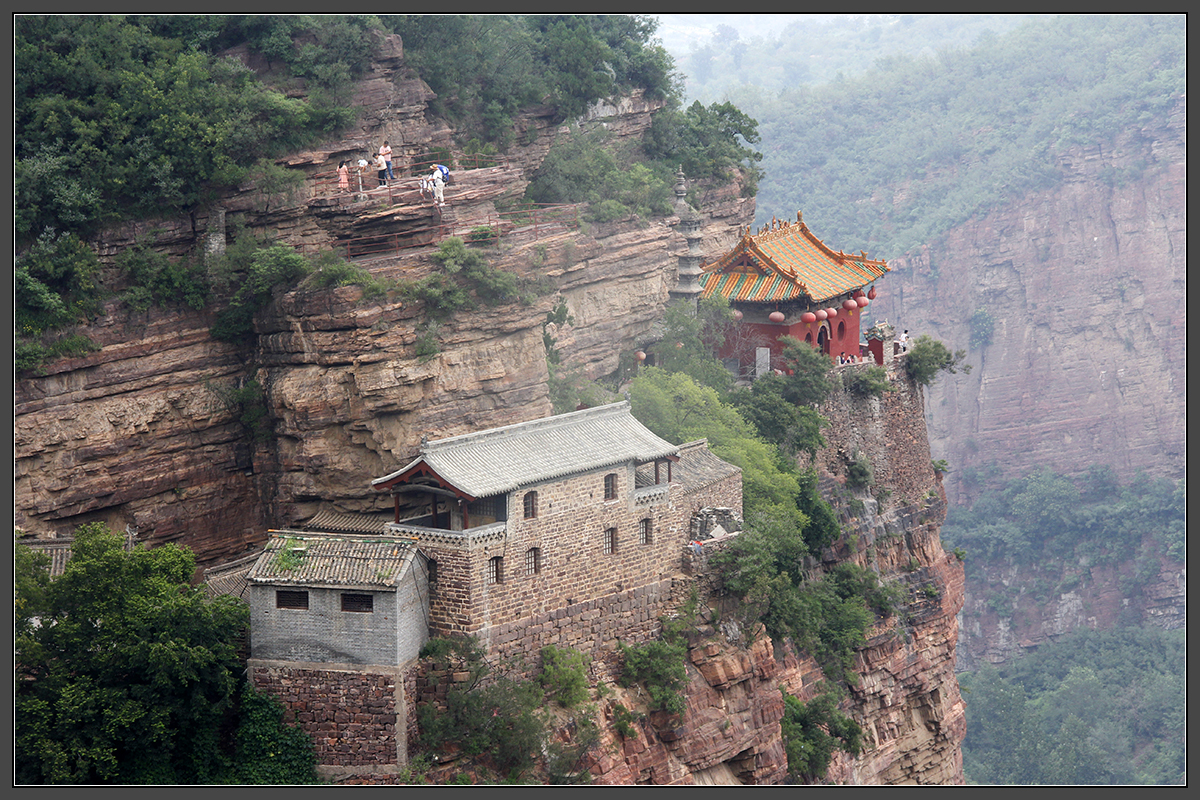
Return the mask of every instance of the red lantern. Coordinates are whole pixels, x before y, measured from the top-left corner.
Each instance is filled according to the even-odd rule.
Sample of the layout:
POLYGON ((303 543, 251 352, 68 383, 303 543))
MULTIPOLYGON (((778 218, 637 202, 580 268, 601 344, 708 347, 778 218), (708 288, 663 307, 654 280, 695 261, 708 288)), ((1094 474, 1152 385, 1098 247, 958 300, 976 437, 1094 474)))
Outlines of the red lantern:
POLYGON ((635 355, 639 362, 644 362, 646 358, 646 352, 638 350, 635 355))
POLYGON ((837 307, 830 307, 827 311, 828 318, 833 319, 837 317, 839 313, 837 307))
POLYGON ((858 289, 852 295, 853 299, 858 300, 865 296, 864 290, 858 289))
POLYGON ((739 310, 735 309, 732 313, 733 318, 735 322, 740 322, 743 318, 743 313, 739 310))
POLYGON ((768 317, 771 322, 777 324, 782 324, 785 320, 785 316, 782 312, 778 311, 774 311, 768 317))
POLYGON ((877 295, 877 290, 873 284, 867 294, 867 298, 870 300, 874 300, 877 295))
POLYGON ((848 311, 852 311, 858 307, 857 301, 853 299, 848 299, 843 302, 843 307, 848 311))
POLYGON ((815 314, 816 319, 822 321, 826 320, 829 316, 828 312, 824 309, 819 309, 815 314))
POLYGON ((869 299, 865 296, 857 299, 857 303, 859 308, 863 308, 867 307, 870 303, 869 299))
POLYGON ((804 323, 809 324, 813 323, 817 321, 817 316, 812 312, 805 312, 801 317, 801 321, 804 323))

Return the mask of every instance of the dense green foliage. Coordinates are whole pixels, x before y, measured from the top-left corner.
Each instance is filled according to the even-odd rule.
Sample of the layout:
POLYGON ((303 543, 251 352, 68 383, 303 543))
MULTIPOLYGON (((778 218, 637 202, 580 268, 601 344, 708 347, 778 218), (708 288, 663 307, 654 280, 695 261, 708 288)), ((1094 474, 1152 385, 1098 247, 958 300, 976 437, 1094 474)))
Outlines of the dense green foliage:
POLYGON ((380 17, 382 24, 402 36, 407 61, 439 96, 433 101, 433 112, 454 122, 465 135, 506 146, 512 140, 514 118, 521 108, 539 104, 552 106, 559 121, 577 117, 594 101, 641 88, 650 97, 665 97, 675 94, 672 59, 652 39, 657 24, 654 18, 628 15, 548 15, 526 16, 498 15, 401 15, 380 17))
MULTIPOLYGON (((776 93, 748 87, 729 91, 728 98, 759 122, 759 131, 770 144, 763 165, 772 178, 758 193, 759 219, 789 218, 801 207, 808 223, 830 242, 845 242, 891 256, 931 241, 941 232, 1014 197, 1057 184, 1063 172, 1055 157, 1068 145, 1109 145, 1117 134, 1161 119, 1186 90, 1186 31, 1183 16, 1113 16, 1039 17, 1001 35, 984 35, 971 47, 878 59, 868 71, 818 86, 789 84, 776 93)), ((778 42, 799 50, 809 46, 800 29, 794 38, 785 32, 778 42)), ((1147 165, 1132 164, 1128 174, 1110 176, 1115 181, 1131 177, 1147 165)), ((762 48, 761 57, 774 60, 779 48, 762 48)))
POLYGON ((195 567, 191 552, 172 545, 128 552, 106 526, 95 524, 78 529, 64 574, 50 581, 43 576, 44 562, 28 557, 27 547, 17 542, 15 653, 16 778, 19 783, 120 783, 315 782, 314 758, 308 737, 282 723, 282 711, 272 699, 260 698, 245 684, 236 645, 247 627, 248 611, 242 602, 228 596, 209 601, 201 588, 188 586, 195 567))
POLYGON ((1186 657, 1183 631, 1167 632, 1152 628, 1124 628, 1101 632, 1081 629, 1022 658, 997 668, 990 665, 959 678, 967 698, 967 735, 964 745, 964 770, 971 783, 1032 784, 1180 784, 1185 782, 1186 657))
POLYGON ((834 752, 839 749, 856 756, 860 752, 862 744, 862 729, 857 723, 837 710, 838 694, 831 688, 805 703, 790 695, 784 695, 785 708, 781 726, 783 741, 787 755, 789 775, 793 781, 809 783, 822 779, 826 774, 834 752))
POLYGON ((420 730, 418 744, 425 753, 434 754, 444 749, 456 749, 469 758, 469 763, 497 773, 506 782, 516 781, 540 766, 551 783, 585 783, 589 776, 578 767, 582 759, 598 740, 598 732, 592 719, 596 708, 586 707, 571 719, 575 734, 570 742, 553 741, 552 720, 543 704, 547 694, 561 706, 575 707, 588 697, 583 654, 573 650, 548 647, 543 650, 543 672, 537 680, 525 680, 514 675, 514 664, 488 663, 485 651, 475 638, 463 637, 431 640, 422 648, 421 657, 432 660, 434 667, 465 674, 465 680, 457 680, 446 694, 444 710, 430 703, 419 704, 417 713, 420 730))
POLYGON ((894 391, 894 387, 888 382, 885 368, 878 366, 870 366, 863 368, 857 368, 843 373, 844 386, 851 394, 863 397, 871 396, 880 397, 886 392, 894 391))
POLYGON ((671 213, 676 172, 682 167, 688 179, 724 185, 740 174, 745 195, 754 195, 761 172, 756 165, 763 156, 750 147, 760 141, 756 122, 728 103, 706 107, 696 103, 682 111, 671 105, 656 114, 651 129, 640 146, 614 144, 605 130, 576 133, 555 143, 526 192, 527 199, 539 203, 589 202, 589 219, 607 221, 632 214, 646 217, 671 213))
POLYGON ((954 374, 960 369, 967 374, 971 371, 972 365, 963 363, 967 353, 963 350, 952 352, 941 342, 926 334, 922 334, 909 347, 904 362, 906 373, 913 381, 922 386, 929 386, 942 370, 954 374))
POLYGON ((585 701, 588 697, 587 664, 585 654, 570 648, 558 648, 552 644, 542 648, 542 672, 540 680, 543 688, 551 698, 564 707, 571 708, 585 701))
POLYGON ((337 89, 366 65, 366 18, 278 17, 20 16, 15 24, 15 225, 18 242, 30 242, 47 229, 85 234, 118 217, 187 210, 211 198, 217 190, 243 181, 256 163, 299 147, 350 119, 332 90, 301 101, 265 85, 237 60, 216 55, 226 47, 244 42, 277 61, 283 71, 337 89), (291 37, 303 30, 314 42, 297 48, 291 37))
MULTIPOLYGON (((1090 566, 1123 564, 1133 567, 1129 588, 1138 588, 1157 572, 1160 557, 1183 563, 1186 558, 1186 489, 1184 483, 1139 474, 1129 484, 1120 484, 1112 467, 1095 465, 1074 480, 1046 469, 1002 483, 984 492, 968 510, 952 509, 942 530, 943 541, 965 548, 976 560, 1005 561, 1022 564, 1055 563, 1074 564, 1085 574, 1090 566)), ((979 471, 970 468, 962 470, 963 480, 974 481, 979 471)))
POLYGON ((627 687, 636 684, 643 684, 649 693, 652 710, 663 710, 671 714, 683 715, 686 707, 683 691, 687 681, 685 665, 687 656, 686 644, 660 640, 639 645, 628 646, 618 645, 623 659, 620 684, 627 687))
POLYGON ((242 281, 224 309, 218 313, 212 328, 213 338, 230 342, 245 342, 253 333, 253 316, 269 303, 276 287, 294 285, 311 271, 311 266, 306 258, 292 249, 279 244, 255 250, 250 258, 242 281))

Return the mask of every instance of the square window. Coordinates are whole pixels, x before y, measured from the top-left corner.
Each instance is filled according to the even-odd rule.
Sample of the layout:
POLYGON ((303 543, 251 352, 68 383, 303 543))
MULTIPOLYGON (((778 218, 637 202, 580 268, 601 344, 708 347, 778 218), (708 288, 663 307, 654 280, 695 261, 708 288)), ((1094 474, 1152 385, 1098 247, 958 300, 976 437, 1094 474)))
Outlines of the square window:
POLYGON ((276 590, 276 608, 287 609, 307 610, 309 606, 308 601, 308 591, 286 590, 276 590))
POLYGON ((367 594, 341 594, 341 610, 344 612, 350 612, 369 613, 373 612, 373 595, 367 594))

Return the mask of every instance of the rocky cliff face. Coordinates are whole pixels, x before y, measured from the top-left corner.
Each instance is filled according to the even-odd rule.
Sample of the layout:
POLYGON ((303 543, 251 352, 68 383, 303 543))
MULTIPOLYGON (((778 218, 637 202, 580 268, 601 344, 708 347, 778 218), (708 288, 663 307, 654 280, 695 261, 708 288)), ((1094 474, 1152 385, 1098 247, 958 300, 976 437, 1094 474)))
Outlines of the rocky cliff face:
MULTIPOLYGON (((942 375, 928 392, 927 410, 932 455, 950 461, 947 489, 954 503, 970 502, 980 485, 963 478, 971 469, 995 464, 1005 480, 1045 467, 1073 475, 1093 463, 1113 466, 1125 481, 1140 471, 1181 480, 1186 468, 1186 98, 1182 98, 1168 117, 1124 133, 1108 146, 1066 151, 1060 158, 1063 184, 1021 199, 952 230, 919 251, 895 259, 873 310, 915 336, 926 332, 956 348, 968 348, 972 374, 942 375), (994 322, 988 345, 971 345, 973 314, 984 309, 994 322)), ((987 564, 987 584, 969 585, 963 615, 960 669, 973 669, 983 660, 1002 661, 1076 627, 1110 628, 1119 619, 1182 628, 1186 581, 1182 565, 1165 561, 1143 599, 1124 597, 1119 580, 1131 568, 1093 570, 1084 588, 1061 594, 1021 587, 1058 584, 1065 576, 987 564), (999 614, 991 601, 998 590, 1013 596, 999 614)))
MULTIPOLYGON (((508 229, 494 260, 497 267, 550 282, 534 301, 463 312, 437 327, 438 354, 430 360, 415 353, 425 310, 396 296, 364 303, 358 288, 288 292, 259 317, 256 340, 236 348, 209 337, 212 314, 155 310, 138 314, 112 299, 96 322, 80 329, 102 348, 86 357, 59 361, 36 376, 22 376, 15 389, 15 524, 29 532, 65 532, 97 518, 120 530, 130 526, 151 542, 179 541, 193 547, 202 563, 218 562, 260 542, 267 527, 297 523, 323 502, 358 511, 373 504, 368 482, 410 458, 423 434, 437 437, 540 417, 550 413, 541 323, 561 298, 574 322, 556 334, 565 365, 593 378, 614 372, 620 358, 648 342, 674 279, 675 255, 687 248, 668 220, 611 222, 581 234, 562 227, 531 231, 508 229), (238 419, 242 410, 229 398, 253 380, 262 385, 273 436, 254 442, 238 419)), ((267 196, 250 185, 190 217, 131 223, 105 232, 94 245, 105 259, 140 240, 176 257, 196 253, 240 226, 312 253, 330 249, 362 236, 397 234, 408 244, 440 241, 496 219, 496 200, 521 192, 562 128, 537 109, 522 119, 523 142, 497 167, 459 170, 442 213, 421 198, 415 179, 403 180, 393 193, 335 195, 320 180, 342 159, 369 153, 388 138, 400 164, 452 143, 448 126, 425 115, 430 89, 405 67, 399 38, 380 38, 370 73, 357 86, 361 125, 344 136, 285 161, 306 178, 298 189, 284 196, 267 196)), ((705 248, 719 250, 753 217, 753 200, 740 197, 736 186, 706 193, 705 248)), ((596 105, 580 124, 603 125, 616 136, 640 137, 660 104, 634 97, 596 105)), ((418 279, 431 271, 430 247, 418 247, 359 263, 379 278, 418 279)), ((110 274, 112 291, 125 288, 110 274)))
POLYGON ((1186 628, 1186 568, 1165 557, 1158 558, 1152 575, 1139 582, 1136 564, 1132 561, 1110 566, 1074 567, 1065 573, 1042 565, 982 564, 980 581, 969 581, 960 620, 958 671, 972 671, 987 663, 1001 663, 1017 658, 1035 648, 1079 628, 1106 630, 1121 626, 1150 626, 1170 630, 1186 628), (1068 582, 1076 585, 1065 592, 1059 587, 1068 582))
MULTIPOLYGON (((822 410, 832 423, 825 433, 830 445, 821 452, 822 492, 839 510, 844 535, 811 566, 815 569, 849 561, 874 571, 883 583, 900 583, 907 599, 897 613, 877 621, 856 660, 858 679, 841 707, 864 728, 864 750, 857 758, 837 753, 825 781, 849 784, 962 784, 961 744, 966 732, 965 709, 955 676, 958 613, 963 601, 963 567, 956 557, 943 550, 937 533, 946 511, 945 495, 929 464, 919 389, 892 374, 899 391, 880 399, 860 399, 838 392, 822 410), (869 454, 876 471, 875 494, 891 493, 883 506, 867 492, 853 492, 844 485, 845 462, 841 454, 851 450, 869 454), (924 458, 912 459, 910 451, 923 452, 924 458)), ((636 728, 636 736, 622 736, 609 724, 589 768, 598 784, 775 784, 787 781, 787 761, 779 726, 784 710, 784 692, 806 702, 819 693, 825 676, 815 660, 738 623, 737 605, 705 593, 714 586, 702 575, 696 580, 702 597, 721 613, 703 618, 689 638, 687 709, 681 719, 651 712, 636 728)), ((602 702, 602 712, 611 723, 616 703, 643 710, 646 702, 633 690, 615 689, 613 697, 602 702)), ((690 583, 679 588, 686 597, 690 583)))
MULTIPOLYGON (((377 507, 368 482, 411 459, 423 434, 434 438, 546 416, 550 410, 542 323, 561 300, 574 321, 554 331, 564 365, 593 378, 613 373, 620 359, 653 340, 685 242, 666 220, 626 220, 582 229, 510 230, 493 257, 495 267, 543 279, 544 292, 526 302, 462 311, 436 327, 437 353, 418 356, 426 310, 397 294, 366 301, 357 287, 282 292, 258 318, 253 343, 223 344, 208 336, 213 314, 155 310, 137 314, 111 299, 104 315, 82 330, 102 347, 97 353, 52 364, 39 376, 22 376, 15 387, 15 525, 36 533, 65 532, 97 518, 120 530, 130 526, 154 545, 173 540, 195 549, 202 565, 222 562, 262 543, 267 528, 298 524, 325 504, 350 513, 377 507), (272 435, 258 440, 242 418, 257 382, 272 435)), ((882 620, 860 655, 862 678, 847 706, 869 732, 869 754, 835 762, 832 779, 854 783, 961 782, 962 705, 954 679, 955 615, 961 602, 961 568, 937 540, 945 500, 930 468, 918 393, 910 389, 879 407, 837 412, 840 446, 869 451, 895 499, 885 512, 868 498, 858 515, 845 512, 849 533, 825 558, 869 564, 886 576, 935 590, 912 603, 906 618, 882 620)), ((561 129, 536 113, 522 122, 533 132, 498 168, 458 171, 443 215, 403 188, 394 203, 354 197, 329 198, 312 178, 390 138, 399 160, 451 143, 449 128, 424 114, 429 88, 405 70, 399 40, 380 41, 373 70, 357 92, 364 109, 360 128, 286 162, 310 178, 291 196, 266 196, 249 185, 217 206, 189 217, 131 224, 105 233, 96 246, 108 258, 140 238, 175 256, 198 251, 236 225, 262 231, 311 252, 381 231, 440 237, 465 233, 494 214, 498 198, 521 190, 561 129)), ((816 664, 767 639, 712 636, 694 641, 689 709, 695 723, 684 737, 650 731, 637 743, 612 741, 620 753, 594 765, 600 782, 722 782, 730 775, 762 783, 782 781, 787 766, 779 739, 780 685, 803 699, 813 694, 820 674, 816 664)), ((733 187, 704 194, 706 256, 727 248, 753 217, 753 203, 733 187)), ((586 121, 632 137, 645 131, 655 104, 633 99, 594 108, 586 121)), ((419 247, 359 263, 379 278, 419 278, 431 271, 430 247, 419 247)), ((836 446, 821 461, 830 495, 838 498, 845 465, 836 446)))
POLYGON ((1125 133, 1110 146, 1068 151, 1059 160, 1065 179, 1059 186, 1023 198, 946 233, 920 251, 895 259, 875 311, 915 336, 926 332, 954 347, 968 348, 974 313, 983 308, 994 322, 989 345, 969 347, 972 374, 943 375, 929 392, 928 415, 932 452, 952 464, 948 484, 956 503, 968 500, 971 487, 961 481, 962 469, 997 462, 1005 478, 1019 476, 1043 466, 1071 475, 1092 463, 1110 464, 1128 478, 1138 471, 1181 479, 1185 465, 1186 399, 1186 101, 1183 97, 1168 118, 1125 133))

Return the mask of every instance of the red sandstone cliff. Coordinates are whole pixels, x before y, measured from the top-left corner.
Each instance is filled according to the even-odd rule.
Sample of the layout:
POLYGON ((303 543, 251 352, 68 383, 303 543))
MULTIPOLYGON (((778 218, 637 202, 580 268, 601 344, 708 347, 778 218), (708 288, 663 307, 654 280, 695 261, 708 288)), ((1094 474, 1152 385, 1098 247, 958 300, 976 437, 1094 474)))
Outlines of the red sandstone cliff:
MULTIPOLYGON (((969 347, 972 314, 984 307, 995 321, 991 344, 969 348, 970 374, 942 375, 928 391, 926 408, 932 453, 950 462, 947 490, 954 503, 969 502, 978 486, 962 479, 966 469, 996 464, 1005 480, 1045 467, 1071 475, 1094 463, 1110 465, 1127 481, 1140 470, 1172 479, 1184 478, 1186 463, 1186 102, 1184 96, 1167 117, 1128 131, 1107 146, 1068 150, 1058 160, 1065 181, 1055 187, 1017 200, 950 231, 916 252, 895 259, 873 311, 916 336, 926 332, 954 347, 969 347)), ((999 662, 1077 627, 1107 628, 1132 611, 1145 624, 1177 628, 1185 625, 1186 580, 1182 565, 1166 561, 1141 598, 1123 598, 1118 582, 1133 566, 1091 570, 1082 588, 1060 594, 1024 590, 1040 581, 1055 585, 1067 575, 1047 575, 1044 567, 1019 568, 1004 564, 985 565, 987 585, 969 586, 963 612, 960 669, 972 669, 984 660, 999 662), (987 596, 999 590, 1013 596, 1013 614, 998 615, 987 596)))
MULTIPOLYGON (((374 506, 368 482, 409 459, 423 434, 442 436, 544 416, 550 410, 541 322, 561 298, 575 321, 558 334, 564 364, 593 377, 612 373, 620 356, 651 340, 674 279, 675 256, 687 247, 666 221, 629 220, 575 233, 507 239, 496 266, 552 279, 553 290, 532 302, 463 312, 439 328, 440 353, 426 361, 415 352, 422 309, 397 297, 365 302, 358 288, 286 292, 257 320, 257 337, 249 348, 218 343, 207 334, 212 314, 153 310, 137 315, 111 300, 104 315, 82 330, 102 347, 97 353, 52 364, 39 376, 23 376, 15 387, 15 524, 32 532, 66 531, 98 518, 119 530, 131 525, 153 544, 175 540, 196 550, 202 563, 218 563, 262 542, 266 529, 305 520, 323 502, 351 512, 374 506), (251 379, 263 385, 275 436, 253 444, 224 397, 251 379)), ((860 655, 864 675, 852 698, 851 713, 869 730, 870 751, 858 759, 837 761, 832 779, 860 783, 961 781, 962 704, 953 678, 955 615, 961 602, 961 569, 936 540, 944 499, 934 482, 921 418, 907 412, 905 428, 844 426, 845 442, 878 452, 883 479, 895 485, 895 506, 847 523, 852 530, 827 557, 873 564, 887 577, 917 558, 923 578, 939 587, 939 601, 916 607, 909 621, 884 620, 860 655)), ((594 767, 602 782, 712 782, 729 773, 776 783, 785 768, 778 736, 781 683, 803 698, 817 677, 816 665, 762 638, 743 649, 717 637, 695 643, 689 704, 693 728, 671 741, 647 735, 645 756, 626 742, 621 758, 594 767)), ((251 187, 188 219, 144 221, 106 232, 96 244, 106 258, 148 233, 159 250, 179 255, 203 247, 209 235, 237 222, 271 232, 292 245, 316 251, 391 226, 429 227, 436 222, 431 207, 408 203, 389 209, 324 200, 309 184, 291 198, 264 198, 251 187)), ((389 137, 399 158, 451 143, 448 127, 424 114, 429 88, 405 70, 399 41, 381 41, 372 72, 357 94, 365 109, 359 129, 287 162, 310 176, 389 137)), ((559 131, 541 116, 522 122, 537 133, 500 168, 458 172, 446 232, 468 232, 504 192, 519 192, 559 131)), ((706 195, 704 248, 719 252, 753 218, 753 204, 732 189, 706 195)), ((636 98, 592 112, 620 135, 640 135, 656 107, 636 98)), ((420 277, 430 269, 429 252, 417 250, 365 265, 379 277, 420 277)), ((823 466, 837 474, 835 456, 823 466)))
POLYGON ((929 391, 927 408, 933 456, 948 459, 954 470, 947 479, 955 503, 970 497, 960 478, 964 468, 996 462, 1007 479, 1047 466, 1069 475, 1093 463, 1109 464, 1129 478, 1138 470, 1180 479, 1185 469, 1186 404, 1186 98, 1182 98, 1167 118, 1127 132, 1109 146, 1066 151, 1058 161, 1065 180, 1054 188, 1023 197, 945 233, 919 251, 895 258, 874 313, 917 335, 926 332, 956 347, 967 347, 971 337, 970 318, 982 307, 995 319, 991 344, 969 349, 973 373, 942 377, 929 391))

